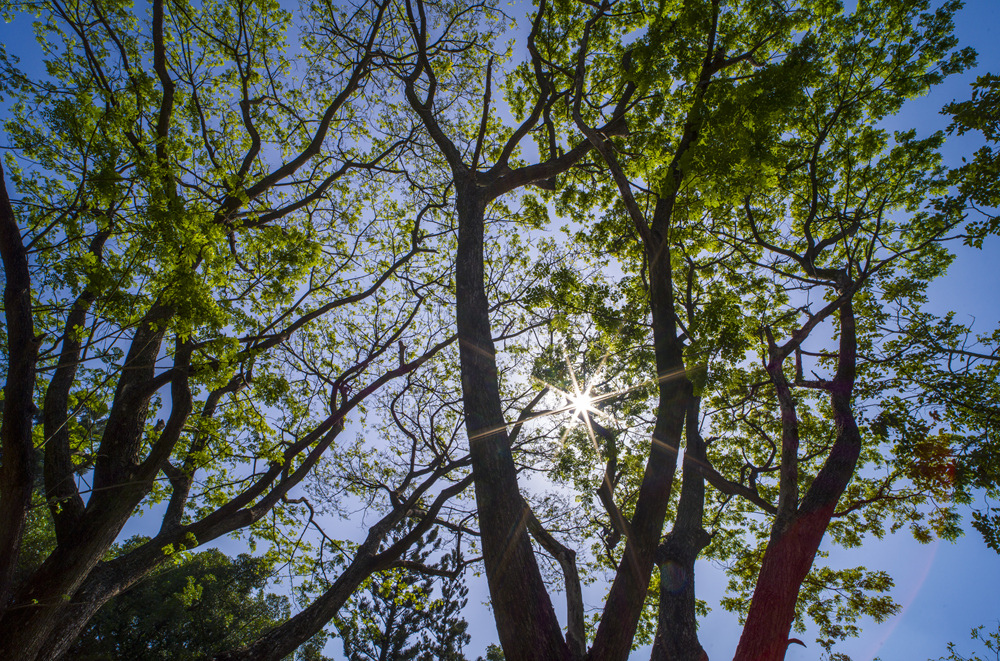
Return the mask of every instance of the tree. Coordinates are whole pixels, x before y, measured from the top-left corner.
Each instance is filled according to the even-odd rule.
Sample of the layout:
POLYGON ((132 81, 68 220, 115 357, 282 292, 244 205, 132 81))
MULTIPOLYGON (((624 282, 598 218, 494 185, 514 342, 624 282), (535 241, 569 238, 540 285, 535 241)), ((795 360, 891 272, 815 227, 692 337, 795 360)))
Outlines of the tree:
MULTIPOLYGON (((927 412, 928 422, 935 432, 922 447, 902 446, 898 454, 935 455, 947 462, 957 500, 971 504, 977 495, 986 496, 986 506, 973 511, 972 523, 990 547, 1000 554, 1000 515, 995 512, 995 503, 1000 494, 1000 447, 996 434, 997 407, 1000 331, 974 334, 972 325, 957 322, 954 313, 939 319, 927 314, 913 314, 908 320, 907 333, 901 337, 895 349, 909 355, 906 369, 902 371, 914 386, 906 390, 910 407, 927 412)), ((949 202, 966 210, 969 219, 963 239, 965 244, 982 249, 985 239, 997 233, 998 227, 996 182, 1000 161, 996 146, 1000 133, 1000 124, 995 111, 1000 92, 1000 78, 989 73, 974 81, 970 100, 949 103, 942 111, 952 116, 950 131, 960 135, 969 132, 981 134, 986 143, 966 162, 951 174, 958 191, 949 202)))
MULTIPOLYGON (((38 5, 47 76, 33 80, 4 56, 2 93, 11 100, 6 170, 17 196, 0 195, 6 314, 0 529, 0 656, 11 659, 57 658, 100 607, 179 553, 248 527, 280 556, 303 552, 295 539, 285 545, 285 528, 312 506, 293 492, 380 388, 432 361, 454 339, 449 329, 426 323, 442 275, 433 250, 436 201, 430 196, 382 197, 395 180, 406 140, 387 140, 355 122, 369 103, 374 38, 385 28, 387 4, 364 4, 345 14, 331 6, 297 24, 301 37, 294 55, 283 55, 292 17, 274 4, 154 2, 148 17, 129 3, 94 1, 38 5), (38 569, 14 582, 39 464, 56 544, 38 569), (106 555, 127 521, 157 506, 163 522, 147 542, 111 559, 106 555), (331 75, 315 66, 318 59, 337 70, 331 75)), ((369 574, 389 567, 428 529, 443 503, 466 487, 456 449, 444 445, 429 452, 413 447, 412 460, 364 542, 343 558, 343 572, 314 602, 243 655, 281 659, 320 630, 369 574), (419 504, 423 510, 397 544, 378 552, 383 539, 419 504)))
POLYGON ((1000 92, 1000 77, 994 74, 981 75, 973 84, 971 98, 960 102, 955 101, 944 107, 943 112, 952 115, 953 121, 948 130, 960 135, 970 132, 980 133, 987 144, 975 152, 971 161, 956 169, 954 178, 959 187, 958 202, 971 205, 971 210, 977 216, 971 224, 969 242, 981 248, 985 236, 997 234, 996 215, 989 210, 995 210, 1000 202, 995 184, 996 175, 1000 167, 1000 157, 996 145, 1000 137, 1000 122, 993 111, 996 106, 1000 92))
MULTIPOLYGON (((487 648, 487 653, 484 661, 503 661, 504 658, 502 650, 497 644, 490 644, 487 648)), ((479 657, 478 661, 483 661, 483 657, 479 657)))
MULTIPOLYGON (((733 596, 725 604, 746 619, 736 659, 779 659, 806 617, 819 624, 824 647, 857 631, 858 616, 887 617, 890 576, 860 568, 836 570, 815 563, 824 537, 846 546, 906 524, 920 537, 958 534, 955 513, 931 504, 949 498, 943 435, 926 444, 928 420, 900 394, 932 392, 909 360, 934 344, 915 330, 927 284, 951 259, 944 242, 970 231, 963 198, 945 197, 953 178, 938 161, 942 134, 888 133, 880 123, 974 57, 955 48, 951 19, 959 4, 873 0, 848 13, 832 2, 538 2, 514 49, 503 43, 510 20, 496 4, 410 0, 311 5, 296 21, 301 35, 282 53, 290 18, 273 4, 155 2, 147 25, 125 4, 45 5, 51 79, 35 81, 6 64, 3 89, 16 100, 8 130, 19 157, 7 165, 20 198, 0 209, 8 320, 0 504, 0 625, 16 634, 0 648, 14 659, 57 657, 101 604, 165 562, 165 556, 246 527, 313 578, 303 612, 222 658, 281 658, 322 628, 366 581, 391 569, 418 570, 404 554, 436 524, 458 548, 471 537, 482 556, 503 653, 509 659, 625 659, 643 634, 654 640, 654 658, 701 658, 693 568, 700 554, 729 563, 733 596), (31 503, 35 446, 44 448, 45 499, 57 538, 54 552, 28 578, 12 580, 31 503), (111 560, 101 560, 130 516, 166 502, 162 528, 149 543, 111 560), (330 538, 317 514, 347 512, 354 498, 379 512, 360 543, 330 538), (579 577, 605 571, 609 579, 604 608, 588 622, 579 577), (568 247, 539 237, 551 208, 564 217, 568 247), (296 514, 316 525, 314 551, 286 536, 296 514), (554 583, 566 592, 565 634, 549 594, 554 583), (353 443, 343 440, 351 418, 369 426, 353 443), (921 461, 901 468, 887 459, 894 448, 921 461), (455 498, 474 483, 474 513, 455 498)), ((419 582, 398 572, 386 594, 419 582)))
POLYGON ((267 630, 279 624, 289 616, 289 601, 287 597, 265 592, 272 572, 271 563, 264 558, 241 554, 232 560, 215 549, 193 554, 176 562, 160 567, 130 589, 114 598, 98 611, 66 655, 71 659, 154 659, 209 658, 215 653, 250 642, 267 630))
MULTIPOLYGON (((737 659, 782 659, 792 625, 805 605, 834 638, 852 629, 831 620, 831 608, 842 608, 848 622, 861 611, 883 618, 895 608, 887 600, 863 598, 852 606, 799 600, 839 585, 882 590, 888 585, 884 577, 810 570, 827 530, 846 545, 881 528, 858 513, 888 509, 897 521, 917 521, 930 493, 918 485, 892 494, 907 478, 891 471, 886 479, 867 479, 860 469, 885 470, 881 434, 868 434, 867 408, 889 405, 876 394, 896 365, 869 360, 866 351, 884 339, 885 306, 919 304, 926 282, 949 261, 941 242, 958 233, 963 217, 954 207, 924 207, 947 184, 935 155, 942 138, 883 132, 876 123, 973 58, 969 51, 955 51, 950 25, 955 2, 927 12, 927 3, 865 2, 850 16, 833 3, 681 3, 661 12, 609 2, 572 9, 540 2, 524 43, 532 61, 516 70, 511 103, 521 124, 491 133, 493 55, 469 53, 477 24, 437 3, 407 2, 416 63, 399 74, 411 105, 455 181, 457 312, 466 415, 487 573, 501 643, 508 658, 626 658, 633 643, 654 562, 661 562, 661 617, 655 655, 699 659, 692 581, 693 560, 712 538, 704 532, 705 481, 738 505, 735 515, 761 543, 739 557, 735 583, 749 593, 734 604, 747 617, 737 659), (608 523, 625 542, 591 647, 587 650, 567 570, 568 632, 560 632, 528 538, 532 516, 518 490, 516 466, 499 397, 501 385, 484 284, 484 220, 493 201, 529 183, 551 188, 553 177, 582 164, 590 147, 600 156, 582 169, 583 184, 563 193, 561 208, 584 226, 575 238, 626 274, 618 289, 630 304, 610 312, 633 324, 624 334, 643 357, 658 398, 646 420, 647 441, 633 450, 647 466, 629 481, 607 470, 597 483, 637 486, 624 514, 604 489, 608 523), (744 449, 743 466, 701 438, 700 402, 708 398, 719 405, 715 423, 727 440, 716 447, 744 449), (684 480, 673 531, 660 543, 682 437, 686 438, 684 480), (528 134, 535 135, 541 160, 533 166, 510 160, 528 134), (804 363, 826 375, 806 379, 804 363), (740 296, 719 290, 725 282, 740 288, 740 296), (621 37, 640 34, 627 49, 621 37), (749 517, 764 513, 764 527, 749 517), (633 130, 622 136, 625 116, 633 130)), ((623 332, 581 301, 586 286, 566 278, 564 296, 608 335, 623 332)), ((732 532, 723 551, 732 557, 742 536, 732 532)), ((553 555, 570 557, 538 534, 535 539, 553 555)), ((604 455, 609 468, 618 463, 619 450, 604 455)), ((954 535, 947 515, 939 529, 954 535)), ((604 346, 617 348, 615 339, 598 337, 604 346)))
POLYGON ((994 511, 1000 483, 1000 468, 997 464, 997 442, 994 423, 998 413, 994 403, 998 376, 997 333, 975 335, 970 325, 958 323, 952 313, 941 319, 923 312, 907 317, 904 331, 890 347, 896 354, 905 357, 895 380, 898 394, 895 405, 885 420, 910 431, 894 449, 895 456, 913 466, 913 479, 926 484, 938 483, 951 489, 954 501, 967 505, 981 500, 986 505, 973 508, 971 523, 991 549, 1000 552, 1000 517, 994 511))
MULTIPOLYGON (((461 581, 460 571, 464 565, 447 556, 439 568, 444 575, 436 595, 433 576, 420 577, 414 573, 399 569, 372 576, 364 591, 345 608, 346 614, 334 621, 343 642, 345 656, 350 661, 433 661, 439 659, 450 661, 464 661, 463 648, 470 638, 466 631, 468 624, 460 615, 466 601, 467 590, 461 581)), ((440 545, 435 538, 417 543, 408 554, 407 563, 422 564, 427 561, 427 556, 440 545)))

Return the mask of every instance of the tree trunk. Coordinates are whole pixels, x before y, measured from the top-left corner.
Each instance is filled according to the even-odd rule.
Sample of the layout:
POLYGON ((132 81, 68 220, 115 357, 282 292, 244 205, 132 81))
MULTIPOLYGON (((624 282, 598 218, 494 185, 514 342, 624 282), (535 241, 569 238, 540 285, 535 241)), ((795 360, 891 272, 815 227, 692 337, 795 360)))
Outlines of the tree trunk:
POLYGON ((699 433, 700 399, 693 396, 689 403, 686 422, 686 441, 681 493, 675 525, 658 549, 656 560, 660 573, 659 609, 656 635, 650 661, 706 661, 708 657, 698 641, 695 587, 695 560, 711 538, 702 526, 705 490, 704 479, 697 465, 706 461, 705 444, 699 433))
POLYGON ((764 557, 744 629, 733 661, 780 661, 784 659, 801 584, 808 573, 839 500, 851 479, 861 450, 861 437, 851 409, 851 400, 855 376, 857 350, 852 300, 847 300, 840 309, 841 338, 837 373, 829 387, 837 438, 826 461, 809 488, 793 518, 787 524, 780 516, 776 521, 764 557))
POLYGON ((74 594, 110 547, 133 511, 135 498, 124 498, 119 506, 110 511, 106 510, 99 516, 86 516, 74 530, 67 544, 60 544, 17 593, 12 607, 0 619, 0 630, 5 631, 0 643, 0 657, 8 661, 32 661, 54 632, 63 612, 70 604, 70 597, 74 594))
POLYGON ((498 374, 484 282, 483 250, 486 197, 477 186, 473 175, 456 178, 459 231, 456 269, 457 317, 464 405, 476 494, 484 561, 498 633, 506 658, 512 661, 545 661, 570 660, 570 654, 538 568, 526 527, 528 512, 521 497, 500 398, 498 374))
POLYGON ((0 425, 0 454, 2 461, 0 468, 0 614, 8 606, 12 590, 12 583, 33 491, 37 460, 32 438, 33 401, 38 345, 34 332, 30 275, 27 256, 6 188, 3 171, 0 165, 0 252, 5 274, 4 307, 7 330, 7 378, 3 393, 3 416, 0 425))
POLYGON ((695 586, 695 561, 697 556, 710 540, 709 534, 700 528, 693 530, 676 528, 669 533, 658 551, 656 560, 660 571, 660 588, 657 630, 650 661, 707 661, 707 655, 698 641, 695 586))
MULTIPOLYGON (((18 588, 11 607, 0 618, 0 629, 9 633, 0 640, 0 659, 31 661, 53 632, 70 600, 113 543, 138 504, 151 488, 157 469, 140 470, 139 450, 144 436, 148 406, 154 391, 150 386, 164 332, 163 322, 172 314, 167 307, 154 303, 139 324, 131 343, 126 363, 129 367, 120 378, 94 470, 92 495, 80 519, 70 528, 63 527, 55 549, 36 572, 18 588)), ((171 421, 178 432, 190 409, 190 392, 181 398, 175 383, 171 421)))
POLYGON ((648 458, 630 526, 630 534, 588 658, 594 661, 625 661, 630 654, 636 627, 644 605, 657 547, 660 542, 676 469, 678 453, 691 387, 685 372, 682 343, 677 338, 670 254, 667 238, 673 202, 662 198, 656 203, 650 241, 645 246, 649 272, 649 292, 659 397, 656 418, 648 458))

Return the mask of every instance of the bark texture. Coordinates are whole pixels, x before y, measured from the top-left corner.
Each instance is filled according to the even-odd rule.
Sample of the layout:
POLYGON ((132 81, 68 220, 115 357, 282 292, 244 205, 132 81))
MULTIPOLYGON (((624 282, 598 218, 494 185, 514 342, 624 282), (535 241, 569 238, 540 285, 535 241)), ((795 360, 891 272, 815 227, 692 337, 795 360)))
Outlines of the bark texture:
POLYGON ((698 640, 695 585, 695 562, 699 554, 710 541, 711 537, 702 527, 705 491, 705 480, 698 466, 707 464, 704 440, 699 433, 700 400, 692 395, 688 408, 685 430, 685 448, 680 501, 674 527, 658 548, 656 560, 660 573, 659 609, 656 634, 650 661, 702 661, 708 658, 698 640))
POLYGON ((33 393, 39 344, 35 338, 31 294, 31 280, 26 252, 6 188, 4 173, 0 164, 0 256, 3 262, 5 281, 4 304, 9 360, 4 388, 3 417, 0 427, 0 451, 3 461, 0 471, 0 611, 8 604, 11 595, 14 570, 24 532, 27 512, 30 506, 36 471, 36 453, 32 441, 33 393))
POLYGON ((456 270, 457 316, 464 404, 473 470, 484 560, 500 641, 507 658, 514 660, 569 660, 571 656, 540 573, 528 535, 527 524, 530 513, 519 492, 517 474, 501 405, 498 375, 484 280, 483 247, 486 200, 472 176, 456 181, 459 232, 456 270))
POLYGON ((781 661, 785 656, 800 586, 808 573, 836 507, 853 474, 861 449, 861 437, 852 411, 851 404, 855 375, 857 350, 852 302, 848 297, 840 307, 841 336, 837 372, 829 387, 837 435, 835 442, 823 466, 792 515, 782 516, 781 504, 764 557, 747 618, 734 661, 781 661))

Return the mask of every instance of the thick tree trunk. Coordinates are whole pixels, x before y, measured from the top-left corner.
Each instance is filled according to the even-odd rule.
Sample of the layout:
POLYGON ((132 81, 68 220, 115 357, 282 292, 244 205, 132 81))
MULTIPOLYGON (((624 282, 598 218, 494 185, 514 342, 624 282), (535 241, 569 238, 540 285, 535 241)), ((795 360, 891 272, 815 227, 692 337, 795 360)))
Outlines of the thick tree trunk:
POLYGON ((0 620, 0 629, 5 632, 0 641, 0 657, 8 661, 33 661, 54 631, 63 611, 70 603, 70 599, 109 548, 132 513, 135 503, 124 499, 118 507, 102 512, 102 516, 85 516, 64 545, 60 544, 17 593, 13 605, 0 620))
POLYGON ((529 514, 521 497, 500 398, 498 374, 484 282, 483 250, 486 197, 477 186, 473 175, 456 178, 459 230, 456 272, 457 300, 457 319, 465 415, 470 447, 484 560, 498 633, 506 658, 512 661, 557 661, 571 657, 539 570, 525 525, 529 514))
POLYGON ((839 499, 850 479, 860 453, 861 439, 849 410, 835 404, 834 413, 839 429, 838 440, 820 473, 814 481, 794 521, 782 532, 773 537, 766 551, 745 627, 734 661, 780 661, 784 658, 794 617, 794 609, 801 585, 809 571, 839 499), (841 423, 848 419, 848 423, 841 428, 841 423))
POLYGON ((630 534, 588 658, 594 661, 624 661, 630 654, 635 631, 645 600, 653 567, 656 550, 660 542, 676 469, 678 450, 692 387, 685 373, 682 344, 677 338, 670 254, 667 239, 673 202, 662 199, 656 204, 651 242, 645 246, 649 268, 649 291, 659 395, 656 420, 652 436, 649 455, 630 527, 630 534))
POLYGON ((7 330, 7 378, 3 392, 3 417, 0 426, 0 560, 0 614, 9 603, 14 572, 24 531, 27 513, 30 507, 36 470, 36 454, 32 439, 32 419, 35 408, 32 399, 35 381, 38 344, 35 338, 32 307, 30 274, 27 256, 6 188, 3 170, 0 166, 0 252, 5 274, 4 307, 7 330))
POLYGON ((746 624, 735 657, 735 661, 780 661, 784 659, 794 615, 796 601, 801 584, 809 571, 833 511, 832 506, 822 511, 800 516, 782 533, 768 545, 756 586, 746 624))
POLYGON ((657 630, 650 661, 705 661, 708 657, 698 641, 695 587, 695 560, 711 538, 702 526, 705 490, 704 478, 697 465, 706 463, 705 444, 699 433, 700 399, 693 396, 689 403, 686 422, 686 438, 681 493, 675 525, 658 549, 656 560, 660 573, 660 588, 657 630))
POLYGON ((651 655, 651 661, 706 661, 708 657, 700 644, 697 634, 697 624, 695 582, 695 561, 699 553, 709 542, 709 535, 700 528, 695 530, 674 528, 660 547, 656 558, 660 573, 660 587, 657 631, 651 655))
MULTIPOLYGON (((63 610, 113 543, 138 504, 151 488, 157 469, 140 470, 139 452, 144 434, 149 401, 156 390, 150 386, 164 332, 164 322, 171 314, 168 308, 154 303, 136 329, 118 386, 95 466, 92 495, 80 518, 71 526, 61 526, 56 548, 37 571, 16 591, 12 607, 0 616, 0 629, 9 633, 0 640, 0 659, 31 661, 55 629, 63 610)), ((190 409, 190 394, 183 385, 179 391, 174 383, 171 423, 164 435, 173 427, 178 434, 190 409)))
POLYGON ((167 561, 168 557, 161 550, 163 544, 148 543, 125 555, 107 562, 100 563, 89 573, 85 582, 77 591, 72 600, 59 610, 57 622, 36 657, 40 661, 51 661, 60 658, 76 640, 93 615, 109 600, 124 592, 158 566, 167 561))
POLYGON ((780 661, 784 659, 800 587, 808 573, 839 500, 851 479, 861 450, 861 438, 851 407, 856 361, 855 323, 851 301, 847 300, 840 309, 841 338, 837 373, 829 387, 837 438, 830 453, 794 515, 789 521, 779 516, 775 523, 764 557, 745 626, 733 661, 780 661))

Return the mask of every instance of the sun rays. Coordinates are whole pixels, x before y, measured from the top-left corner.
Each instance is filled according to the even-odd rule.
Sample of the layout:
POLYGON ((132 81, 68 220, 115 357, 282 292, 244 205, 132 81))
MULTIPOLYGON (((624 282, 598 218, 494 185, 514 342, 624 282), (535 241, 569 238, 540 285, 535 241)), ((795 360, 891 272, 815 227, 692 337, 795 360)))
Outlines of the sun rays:
POLYGON ((608 429, 596 422, 594 418, 602 418, 612 422, 616 419, 600 408, 600 404, 609 400, 620 398, 631 393, 653 387, 665 381, 686 375, 686 369, 681 369, 626 387, 612 390, 596 395, 594 389, 602 376, 610 354, 605 353, 592 376, 581 383, 565 348, 561 347, 570 381, 570 390, 564 390, 537 377, 532 377, 544 390, 561 398, 564 404, 555 408, 534 412, 525 411, 517 420, 493 427, 482 429, 470 435, 470 441, 485 437, 508 428, 519 427, 525 423, 547 417, 570 414, 559 441, 560 447, 564 446, 569 433, 577 422, 583 423, 596 450, 597 448, 596 435, 603 435, 611 433, 608 429))
POLYGON ((594 450, 600 455, 600 451, 595 432, 600 432, 602 436, 609 433, 608 430, 594 421, 595 416, 610 420, 614 419, 596 406, 598 403, 628 392, 628 390, 609 393, 595 397, 592 390, 603 374, 608 357, 607 352, 602 358, 594 374, 581 385, 565 347, 563 347, 562 352, 571 384, 571 391, 564 391, 552 385, 539 380, 542 385, 565 401, 566 405, 554 411, 549 412, 550 415, 561 413, 570 412, 571 416, 568 424, 564 426, 559 443, 559 447, 564 447, 567 438, 576 421, 583 422, 594 450))

